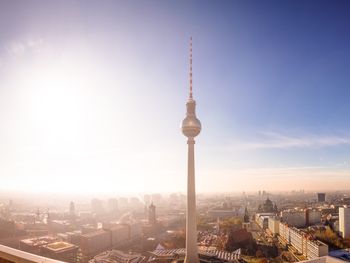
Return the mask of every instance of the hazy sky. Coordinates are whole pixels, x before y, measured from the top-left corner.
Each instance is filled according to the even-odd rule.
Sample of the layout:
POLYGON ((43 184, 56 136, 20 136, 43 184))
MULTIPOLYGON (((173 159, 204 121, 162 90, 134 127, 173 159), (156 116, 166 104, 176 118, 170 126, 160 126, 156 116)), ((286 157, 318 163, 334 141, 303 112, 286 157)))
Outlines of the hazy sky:
POLYGON ((193 35, 194 63, 194 96, 197 101, 197 113, 203 128, 196 141, 197 191, 290 190, 346 189, 350 187, 350 30, 350 1, 344 1, 122 1, 28 1, 0 1, 0 188, 33 191, 58 192, 108 192, 112 193, 186 191, 187 143, 179 128, 185 113, 188 84, 188 36, 193 35))

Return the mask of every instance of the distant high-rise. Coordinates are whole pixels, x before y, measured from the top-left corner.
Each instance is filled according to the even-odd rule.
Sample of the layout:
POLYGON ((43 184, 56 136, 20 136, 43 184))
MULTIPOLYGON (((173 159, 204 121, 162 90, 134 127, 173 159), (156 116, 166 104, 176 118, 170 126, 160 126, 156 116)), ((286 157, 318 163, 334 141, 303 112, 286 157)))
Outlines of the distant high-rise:
POLYGON ((70 202, 69 211, 69 216, 71 224, 74 224, 76 220, 76 216, 75 205, 73 201, 70 202))
POLYGON ((91 211, 96 214, 98 215, 102 214, 104 210, 103 205, 103 204, 102 200, 96 199, 95 198, 91 200, 91 211))
POLYGON ((250 221, 250 219, 247 207, 245 207, 244 220, 245 223, 249 223, 250 221))
POLYGON ((150 206, 149 205, 148 214, 148 222, 149 224, 154 226, 155 224, 156 226, 156 208, 152 202, 150 206))
POLYGON ((341 235, 343 238, 347 238, 350 237, 350 207, 340 207, 339 210, 339 231, 341 235))
POLYGON ((325 202, 326 198, 326 194, 324 193, 317 193, 318 201, 319 202, 325 202))
POLYGON ((110 213, 114 213, 118 211, 118 200, 115 198, 110 198, 108 201, 108 210, 110 213))
POLYGON ((186 104, 187 110, 186 117, 182 123, 182 131, 184 135, 188 138, 187 145, 188 143, 188 166, 187 189, 187 206, 186 229, 186 250, 185 263, 195 263, 199 262, 197 242, 196 208, 195 176, 194 155, 194 146, 195 142, 194 138, 200 133, 201 129, 201 122, 197 119, 195 111, 196 103, 193 98, 192 87, 192 36, 190 42, 190 62, 189 85, 189 96, 188 100, 186 104))
POLYGON ((151 202, 151 196, 149 194, 145 194, 144 197, 144 202, 147 207, 151 202))
POLYGON ((242 226, 242 227, 248 231, 250 230, 250 218, 247 207, 246 205, 243 219, 242 226))
POLYGON ((75 216, 75 206, 74 202, 70 202, 69 211, 70 216, 73 217, 75 216))

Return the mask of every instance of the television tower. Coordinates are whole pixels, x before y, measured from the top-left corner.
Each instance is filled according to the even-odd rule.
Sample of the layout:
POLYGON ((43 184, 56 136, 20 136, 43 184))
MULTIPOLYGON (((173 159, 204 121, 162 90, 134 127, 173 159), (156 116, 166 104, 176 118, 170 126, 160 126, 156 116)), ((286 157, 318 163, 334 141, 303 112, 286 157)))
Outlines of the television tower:
POLYGON ((194 157, 194 146, 195 142, 194 138, 200 133, 201 129, 201 122, 197 119, 195 111, 196 103, 193 98, 192 87, 192 36, 190 39, 190 56, 189 63, 190 61, 189 80, 189 96, 188 100, 186 104, 187 110, 185 119, 182 122, 182 132, 188 139, 187 143, 188 145, 188 166, 187 189, 187 206, 186 229, 186 254, 184 263, 198 263, 199 261, 197 242, 196 208, 195 178, 194 157))

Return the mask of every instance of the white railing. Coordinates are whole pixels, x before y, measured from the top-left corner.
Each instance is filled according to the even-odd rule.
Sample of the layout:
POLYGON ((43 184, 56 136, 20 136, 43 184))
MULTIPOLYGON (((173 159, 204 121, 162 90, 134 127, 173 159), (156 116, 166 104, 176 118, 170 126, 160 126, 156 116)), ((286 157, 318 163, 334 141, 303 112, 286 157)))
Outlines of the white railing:
POLYGON ((62 263, 64 262, 60 261, 33 254, 19 250, 2 245, 0 245, 0 262, 1 260, 2 259, 6 259, 5 260, 17 263, 62 263))

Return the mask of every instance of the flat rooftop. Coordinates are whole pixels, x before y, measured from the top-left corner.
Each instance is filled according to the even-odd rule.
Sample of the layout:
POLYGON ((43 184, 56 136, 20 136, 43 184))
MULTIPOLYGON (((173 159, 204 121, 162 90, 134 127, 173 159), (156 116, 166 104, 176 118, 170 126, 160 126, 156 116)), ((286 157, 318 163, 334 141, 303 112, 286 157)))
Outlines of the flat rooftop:
POLYGON ((38 237, 34 238, 24 239, 19 242, 21 242, 29 246, 34 246, 32 247, 39 246, 40 246, 48 244, 56 240, 56 238, 49 236, 44 236, 42 237, 38 237))
POLYGON ((84 234, 81 236, 86 237, 88 238, 93 237, 97 235, 100 235, 105 233, 107 232, 101 229, 98 229, 98 230, 84 234))
POLYGON ((72 244, 66 242, 58 241, 60 242, 56 242, 48 244, 46 247, 48 249, 56 252, 64 250, 71 248, 75 248, 76 246, 72 244))

